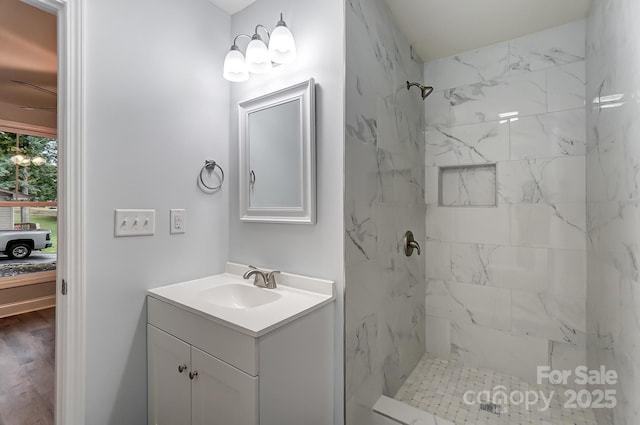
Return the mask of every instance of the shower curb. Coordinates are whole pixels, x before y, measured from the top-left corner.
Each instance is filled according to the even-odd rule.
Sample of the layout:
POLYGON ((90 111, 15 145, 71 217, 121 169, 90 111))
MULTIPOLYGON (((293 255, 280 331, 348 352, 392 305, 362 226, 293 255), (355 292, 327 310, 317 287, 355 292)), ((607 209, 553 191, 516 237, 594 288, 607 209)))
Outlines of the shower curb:
POLYGON ((394 422, 403 425, 455 425, 453 422, 408 405, 402 402, 383 395, 377 401, 373 407, 374 415, 379 417, 380 419, 384 418, 392 420, 393 422, 374 421, 374 423, 378 423, 381 425, 393 425, 394 422))

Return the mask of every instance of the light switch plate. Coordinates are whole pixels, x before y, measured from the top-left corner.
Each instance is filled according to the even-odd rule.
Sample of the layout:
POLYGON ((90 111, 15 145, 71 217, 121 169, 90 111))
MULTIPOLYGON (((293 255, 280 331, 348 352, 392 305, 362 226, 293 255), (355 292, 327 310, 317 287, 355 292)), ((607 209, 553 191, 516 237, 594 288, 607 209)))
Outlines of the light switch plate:
POLYGON ((150 236, 155 234, 155 210, 115 209, 115 225, 114 233, 116 237, 139 236, 150 236))
POLYGON ((186 219, 186 214, 184 209, 170 209, 170 234, 180 234, 185 233, 186 219))

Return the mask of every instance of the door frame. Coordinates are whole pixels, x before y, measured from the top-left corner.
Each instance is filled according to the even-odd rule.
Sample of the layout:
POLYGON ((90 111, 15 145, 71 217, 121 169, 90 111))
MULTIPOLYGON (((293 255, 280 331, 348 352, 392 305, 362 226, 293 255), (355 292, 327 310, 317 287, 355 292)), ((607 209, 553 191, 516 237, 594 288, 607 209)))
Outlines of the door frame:
POLYGON ((55 423, 59 425, 85 425, 86 336, 85 321, 86 316, 85 303, 86 286, 85 251, 86 202, 85 187, 85 29, 85 0, 21 0, 26 3, 57 16, 58 56, 58 120, 58 227, 60 236, 58 240, 58 260, 56 280, 56 382, 55 423), (62 295, 64 282, 67 289, 66 294, 62 295))

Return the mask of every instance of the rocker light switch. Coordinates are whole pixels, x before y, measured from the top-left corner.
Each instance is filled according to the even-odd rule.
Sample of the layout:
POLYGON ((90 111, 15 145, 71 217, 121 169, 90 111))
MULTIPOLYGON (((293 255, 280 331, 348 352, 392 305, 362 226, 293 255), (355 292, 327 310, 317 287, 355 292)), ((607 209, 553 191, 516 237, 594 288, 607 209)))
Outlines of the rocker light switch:
POLYGON ((150 236, 155 234, 155 210, 115 209, 115 229, 114 233, 116 237, 137 236, 150 236))

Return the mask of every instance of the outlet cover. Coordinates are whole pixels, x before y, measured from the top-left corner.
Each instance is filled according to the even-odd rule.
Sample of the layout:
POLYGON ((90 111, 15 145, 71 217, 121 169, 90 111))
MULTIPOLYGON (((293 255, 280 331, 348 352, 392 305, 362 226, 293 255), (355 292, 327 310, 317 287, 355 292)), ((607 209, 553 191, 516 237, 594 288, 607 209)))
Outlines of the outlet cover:
POLYGON ((170 209, 170 234, 181 234, 185 233, 186 219, 186 214, 184 209, 170 209))

